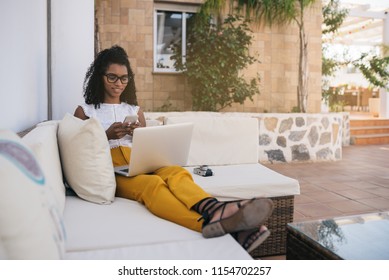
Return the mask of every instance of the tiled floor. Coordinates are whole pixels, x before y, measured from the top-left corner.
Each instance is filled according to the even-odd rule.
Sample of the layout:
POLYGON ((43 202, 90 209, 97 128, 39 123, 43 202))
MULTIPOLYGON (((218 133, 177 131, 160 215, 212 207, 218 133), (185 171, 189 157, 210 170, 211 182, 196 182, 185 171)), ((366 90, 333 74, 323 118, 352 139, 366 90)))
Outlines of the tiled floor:
MULTIPOLYGON (((301 188, 301 194, 295 197, 295 202, 294 221, 300 221, 359 214, 363 213, 385 211, 389 211, 389 145, 348 146, 343 148, 342 160, 332 162, 308 163, 270 164, 266 166, 280 173, 299 180, 301 188)), ((285 256, 279 256, 280 260, 285 256)))

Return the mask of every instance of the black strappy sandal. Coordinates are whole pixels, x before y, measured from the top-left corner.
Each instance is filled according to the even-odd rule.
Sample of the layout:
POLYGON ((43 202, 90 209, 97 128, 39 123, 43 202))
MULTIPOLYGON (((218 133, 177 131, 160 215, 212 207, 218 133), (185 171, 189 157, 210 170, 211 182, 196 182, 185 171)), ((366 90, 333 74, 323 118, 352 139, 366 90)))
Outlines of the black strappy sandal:
POLYGON ((258 229, 254 229, 232 233, 231 234, 232 237, 249 253, 251 252, 258 247, 270 236, 270 231, 264 226, 262 226, 258 229), (246 235, 243 238, 242 235, 246 235))
POLYGON ((208 198, 198 203, 194 209, 203 216, 199 219, 204 219, 202 233, 205 238, 209 238, 221 236, 225 234, 257 228, 264 223, 271 214, 273 210, 273 203, 270 199, 264 198, 254 198, 249 200, 240 200, 236 201, 220 202, 214 198, 208 198), (237 203, 238 211, 232 215, 226 218, 223 218, 225 207, 230 203, 237 203), (220 218, 216 221, 210 222, 213 216, 220 208, 221 210, 220 218), (242 204, 243 201, 247 203, 242 204))

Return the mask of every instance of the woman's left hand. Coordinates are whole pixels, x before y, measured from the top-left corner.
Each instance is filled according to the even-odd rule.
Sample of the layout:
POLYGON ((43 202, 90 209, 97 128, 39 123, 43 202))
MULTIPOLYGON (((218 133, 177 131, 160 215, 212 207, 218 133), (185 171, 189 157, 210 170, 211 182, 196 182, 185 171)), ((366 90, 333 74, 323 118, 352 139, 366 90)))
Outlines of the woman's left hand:
POLYGON ((131 135, 132 136, 135 129, 141 127, 141 123, 137 121, 137 122, 129 124, 129 135, 131 135))

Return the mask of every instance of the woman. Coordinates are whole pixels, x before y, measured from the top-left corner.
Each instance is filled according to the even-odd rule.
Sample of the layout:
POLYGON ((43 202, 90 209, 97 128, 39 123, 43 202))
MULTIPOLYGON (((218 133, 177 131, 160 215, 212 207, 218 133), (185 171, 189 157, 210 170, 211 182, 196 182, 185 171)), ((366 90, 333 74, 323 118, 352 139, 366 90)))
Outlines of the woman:
MULTIPOLYGON (((270 235, 266 227, 262 225, 271 213, 273 209, 272 201, 264 198, 229 202, 221 202, 208 194, 195 183, 190 173, 180 166, 169 166, 158 169, 152 174, 147 174, 130 177, 116 175, 116 196, 138 201, 146 206, 151 212, 160 217, 200 232, 207 238, 220 236, 229 233, 249 252, 259 246, 270 235)), ((89 68, 84 81, 84 93, 85 103, 77 107, 74 115, 80 119, 97 118, 104 128, 111 148, 112 159, 114 166, 127 165, 130 159, 132 138, 133 131, 146 125, 145 117, 137 102, 134 78, 126 52, 120 46, 114 46, 109 49, 101 51, 89 68), (126 115, 138 115, 138 121, 132 123, 124 122, 126 115)))

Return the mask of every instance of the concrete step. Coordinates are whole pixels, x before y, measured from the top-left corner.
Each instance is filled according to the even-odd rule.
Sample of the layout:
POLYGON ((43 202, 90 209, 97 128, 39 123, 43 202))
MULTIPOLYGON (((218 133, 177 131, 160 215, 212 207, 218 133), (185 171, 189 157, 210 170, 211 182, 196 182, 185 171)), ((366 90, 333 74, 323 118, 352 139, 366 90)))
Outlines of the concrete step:
POLYGON ((389 144, 389 133, 385 134, 379 134, 359 135, 355 135, 350 137, 351 144, 354 145, 362 145, 381 144, 389 144))
POLYGON ((360 127, 350 127, 350 135, 352 136, 357 135, 361 135, 380 134, 389 134, 389 126, 362 126, 360 127))
POLYGON ((384 144, 389 144, 389 119, 369 119, 356 119, 350 120, 350 138, 351 144, 356 145, 384 144))
POLYGON ((350 120, 350 127, 363 127, 380 126, 388 126, 389 128, 389 119, 353 119, 355 120, 350 120))

